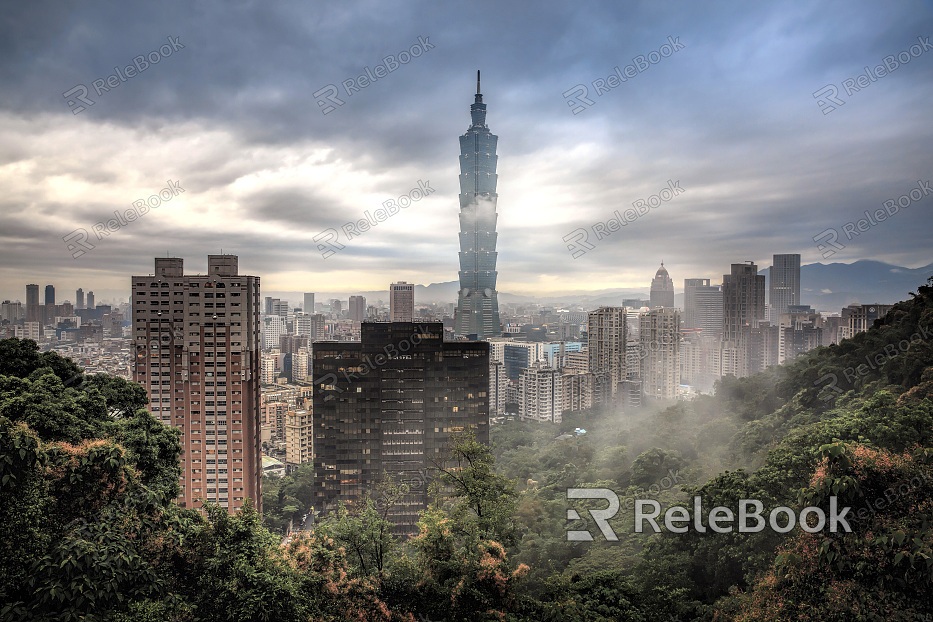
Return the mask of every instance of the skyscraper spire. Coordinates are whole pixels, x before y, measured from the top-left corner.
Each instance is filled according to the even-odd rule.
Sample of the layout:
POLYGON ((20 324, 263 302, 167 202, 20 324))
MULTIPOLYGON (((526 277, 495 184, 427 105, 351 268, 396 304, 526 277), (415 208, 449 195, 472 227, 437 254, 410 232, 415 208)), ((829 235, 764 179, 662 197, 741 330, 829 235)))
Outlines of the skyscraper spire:
POLYGON ((460 136, 460 254, 459 289, 455 333, 460 336, 472 336, 480 340, 501 334, 496 287, 497 274, 496 269, 497 176, 496 172, 497 160, 496 150, 498 137, 492 134, 486 125, 486 104, 482 103, 480 74, 478 70, 476 99, 470 108, 472 124, 464 135, 460 136))

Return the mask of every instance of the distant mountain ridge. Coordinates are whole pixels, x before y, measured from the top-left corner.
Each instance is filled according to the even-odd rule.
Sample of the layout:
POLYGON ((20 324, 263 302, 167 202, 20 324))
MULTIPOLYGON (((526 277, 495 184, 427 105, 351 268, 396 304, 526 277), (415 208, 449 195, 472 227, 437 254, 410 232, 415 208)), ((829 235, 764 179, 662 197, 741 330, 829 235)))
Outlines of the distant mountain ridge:
MULTIPOLYGON (((909 292, 913 292, 933 274, 933 264, 914 269, 897 266, 873 260, 860 260, 850 264, 838 263, 823 264, 818 263, 801 266, 801 302, 821 311, 838 311, 849 304, 860 303, 868 304, 872 303, 891 304, 909 298, 909 292)), ((769 279, 769 269, 762 271, 769 279)))
MULTIPOLYGON (((933 276, 933 264, 914 269, 871 260, 860 260, 853 263, 814 263, 801 266, 801 302, 821 311, 838 312, 847 305, 859 302, 889 304, 908 298, 908 294, 924 283, 928 277, 933 276)), ((517 295, 506 292, 499 292, 499 301, 507 303, 535 302, 541 304, 581 304, 593 308, 606 305, 618 305, 626 298, 648 298, 650 278, 646 278, 645 288, 625 288, 585 291, 578 290, 544 296, 517 295)), ((456 303, 459 286, 458 280, 415 286, 415 303, 456 303)), ((350 295, 363 295, 369 302, 388 301, 388 289, 359 292, 316 292, 316 301, 321 302, 336 298, 346 301, 350 295)), ((302 299, 302 292, 269 292, 263 291, 261 295, 286 298, 297 305, 302 299)), ((684 276, 674 280, 675 288, 682 291, 676 295, 675 304, 682 306, 683 301, 682 286, 684 276)), ((769 279, 770 267, 759 271, 769 279)))

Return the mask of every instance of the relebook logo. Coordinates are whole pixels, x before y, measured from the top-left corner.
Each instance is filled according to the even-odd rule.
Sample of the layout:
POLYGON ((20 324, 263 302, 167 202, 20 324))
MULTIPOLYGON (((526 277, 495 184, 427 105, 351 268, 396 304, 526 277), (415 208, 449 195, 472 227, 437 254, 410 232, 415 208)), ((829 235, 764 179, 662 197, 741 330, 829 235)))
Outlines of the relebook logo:
MULTIPOLYGON (((790 507, 780 506, 773 509, 766 520, 762 514, 764 507, 762 501, 751 499, 739 499, 738 510, 738 528, 733 527, 737 514, 730 508, 723 506, 714 507, 704 516, 701 496, 694 496, 692 510, 682 506, 670 506, 663 515, 663 523, 668 532, 684 533, 692 529, 700 533, 712 532, 717 533, 755 533, 763 531, 767 527, 778 533, 788 533, 799 523, 801 529, 809 533, 820 532, 827 528, 827 517, 823 509, 813 506, 805 507, 798 512, 790 507), (811 525, 810 516, 815 518, 811 525)), ((605 509, 589 509, 589 513, 607 541, 618 541, 617 536, 607 521, 617 514, 620 506, 618 497, 613 491, 603 488, 569 488, 567 492, 567 499, 605 499, 609 504, 605 509)), ((661 513, 660 502, 650 499, 637 499, 634 508, 634 532, 643 534, 647 523, 656 533, 660 533, 661 527, 657 520, 661 513)), ((829 497, 829 531, 835 533, 841 529, 848 534, 852 530, 845 517, 852 508, 846 507, 839 510, 837 497, 829 497)), ((593 537, 589 530, 567 530, 567 541, 592 541, 593 537)), ((568 509, 567 520, 581 520, 580 515, 575 509, 568 509)))

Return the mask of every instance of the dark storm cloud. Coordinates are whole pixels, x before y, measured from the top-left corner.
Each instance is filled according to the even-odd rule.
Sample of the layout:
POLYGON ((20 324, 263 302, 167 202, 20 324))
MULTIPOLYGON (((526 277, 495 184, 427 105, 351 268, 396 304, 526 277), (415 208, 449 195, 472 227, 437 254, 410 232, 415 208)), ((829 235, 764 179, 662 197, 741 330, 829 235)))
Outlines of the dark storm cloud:
MULTIPOLYGON (((827 84, 841 84, 933 33, 932 3, 655 3, 409 3, 197 2, 39 2, 10 5, 0 17, 0 135, 18 138, 0 141, 0 171, 7 167, 3 266, 72 270, 75 263, 59 245, 68 228, 87 227, 173 177, 185 186, 184 209, 150 215, 107 238, 84 261, 85 269, 120 275, 136 264, 149 271, 153 252, 200 257, 206 248, 237 248, 257 273, 302 270, 325 277, 329 272, 394 270, 414 281, 453 281, 457 270, 457 135, 468 129, 474 72, 481 67, 491 130, 499 136, 499 280, 518 285, 545 275, 561 275, 555 289, 578 289, 613 278, 618 266, 650 276, 662 257, 698 275, 722 274, 731 262, 751 258, 766 266, 772 252, 802 252, 806 262, 821 259, 812 238, 829 227, 839 227, 933 175, 930 99, 933 94, 933 50, 845 97, 845 104, 824 116, 812 94, 827 84), (338 255, 324 262, 311 239, 318 231, 360 218, 364 211, 407 191, 419 179, 430 179, 438 193, 428 201, 350 241, 338 255), (600 242, 586 257, 571 261, 562 237, 658 191, 672 178, 688 191, 600 242), (685 46, 620 86, 597 96, 592 84, 666 43, 671 36, 685 46), (329 179, 302 182, 304 167, 276 162, 314 152, 312 163, 366 187, 337 200, 329 179), (350 96, 343 85, 423 40, 424 53, 350 96), (92 84, 169 43, 172 37, 181 45, 117 87, 98 94, 92 84), (62 93, 85 84, 95 105, 73 116, 62 93), (562 93, 584 83, 594 104, 575 116, 562 93), (333 83, 343 104, 323 115, 313 93, 333 83), (70 184, 83 192, 74 205, 57 189, 70 184), (46 139, 34 143, 16 132, 26 124, 46 139), (99 143, 88 139, 87 127, 101 128, 99 143)), ((835 259, 882 258, 908 266, 929 263, 930 220, 918 209, 906 211, 852 241, 835 259)), ((20 278, 4 275, 3 289, 18 292, 20 278)))

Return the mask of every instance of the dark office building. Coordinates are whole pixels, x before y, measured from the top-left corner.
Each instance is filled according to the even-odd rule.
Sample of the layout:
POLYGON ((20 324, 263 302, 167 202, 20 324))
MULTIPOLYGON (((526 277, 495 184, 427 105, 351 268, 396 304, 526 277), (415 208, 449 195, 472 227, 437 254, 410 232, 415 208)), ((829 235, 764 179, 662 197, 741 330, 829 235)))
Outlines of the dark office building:
POLYGON ((338 501, 355 506, 368 496, 377 497, 376 487, 386 474, 391 481, 408 484, 409 491, 390 511, 389 516, 399 534, 415 534, 419 512, 427 507, 427 475, 432 473, 432 461, 442 460, 451 433, 473 427, 480 442, 489 443, 489 344, 485 342, 444 342, 442 322, 363 322, 360 342, 316 341, 313 350, 313 421, 314 507, 323 514, 335 508, 338 501))
POLYGON ((26 312, 25 316, 27 322, 34 322, 41 321, 39 299, 39 286, 36 284, 26 284, 26 312))
POLYGON ((45 290, 45 294, 44 298, 46 306, 55 306, 55 290, 53 285, 46 285, 45 290))

